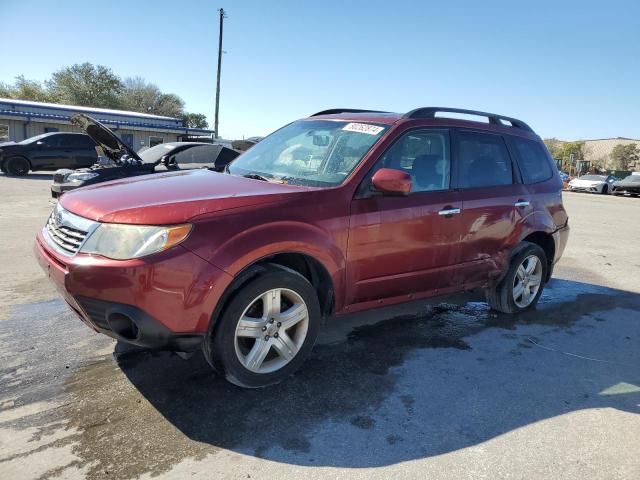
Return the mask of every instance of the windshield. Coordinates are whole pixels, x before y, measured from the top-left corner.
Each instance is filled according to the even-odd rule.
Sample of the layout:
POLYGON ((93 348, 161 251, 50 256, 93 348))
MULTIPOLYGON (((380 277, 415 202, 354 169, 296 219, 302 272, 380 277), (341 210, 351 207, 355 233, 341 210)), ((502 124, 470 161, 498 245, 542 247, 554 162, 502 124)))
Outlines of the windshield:
POLYGON ((148 148, 141 152, 137 152, 143 163, 152 163, 163 157, 165 155, 171 152, 177 146, 168 142, 167 144, 159 144, 150 148, 148 148))
POLYGON ((42 134, 32 137, 28 138, 17 143, 22 144, 29 144, 51 136, 51 134, 49 133, 44 133, 46 134, 42 134))
POLYGON ((335 186, 341 184, 354 169, 364 156, 388 128, 388 126, 373 124, 326 120, 301 120, 293 123, 275 132, 257 144, 230 164, 228 170, 232 175, 256 175, 272 181, 284 182, 290 184, 308 186, 335 186))
POLYGON ((580 179, 585 180, 597 181, 601 181, 606 180, 606 177, 602 175, 586 175, 581 177, 580 178, 580 179))

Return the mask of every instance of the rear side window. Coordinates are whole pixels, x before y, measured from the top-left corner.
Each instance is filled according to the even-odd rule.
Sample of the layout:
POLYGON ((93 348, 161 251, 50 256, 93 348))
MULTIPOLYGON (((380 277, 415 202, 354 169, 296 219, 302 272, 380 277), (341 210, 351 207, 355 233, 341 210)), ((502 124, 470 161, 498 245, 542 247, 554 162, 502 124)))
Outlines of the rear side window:
POLYGON ((73 148, 77 146, 75 139, 73 135, 58 135, 56 141, 58 146, 62 148, 73 148))
POLYGON ((513 184, 512 162, 502 136, 470 132, 458 132, 458 151, 460 179, 460 187, 466 189, 513 184))
POLYGON ((80 148, 94 148, 96 145, 94 141, 89 136, 85 135, 76 135, 74 141, 75 141, 75 145, 80 148))
POLYGON ((541 182, 547 180, 552 177, 552 170, 547 155, 539 143, 531 140, 513 137, 512 141, 517 154, 517 158, 524 184, 531 184, 541 182))

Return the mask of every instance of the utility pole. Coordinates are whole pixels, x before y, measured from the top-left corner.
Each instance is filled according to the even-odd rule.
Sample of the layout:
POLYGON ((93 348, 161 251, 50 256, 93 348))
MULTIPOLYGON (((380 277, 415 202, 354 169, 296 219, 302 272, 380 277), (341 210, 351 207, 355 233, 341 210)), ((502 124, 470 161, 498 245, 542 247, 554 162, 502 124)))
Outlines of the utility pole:
POLYGON ((218 127, 219 129, 219 110, 220 88, 221 66, 222 56, 223 23, 225 16, 225 12, 223 8, 219 8, 219 39, 218 52, 217 75, 216 95, 215 106, 214 135, 216 136, 213 138, 219 138, 218 127))

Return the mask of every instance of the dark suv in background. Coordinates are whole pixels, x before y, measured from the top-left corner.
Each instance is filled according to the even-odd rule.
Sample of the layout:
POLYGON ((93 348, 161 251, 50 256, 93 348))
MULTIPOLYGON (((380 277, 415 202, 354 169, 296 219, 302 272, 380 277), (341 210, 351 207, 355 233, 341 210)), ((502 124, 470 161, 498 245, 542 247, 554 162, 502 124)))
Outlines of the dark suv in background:
POLYGON ((88 167, 94 164, 98 158, 95 148, 96 144, 88 135, 76 133, 65 133, 53 132, 32 137, 17 143, 7 143, 0 146, 0 168, 6 174, 16 176, 23 176, 34 170, 56 170, 60 168, 75 168, 88 167))
POLYGON ((246 387, 258 387, 281 381, 300 366, 314 345, 323 318, 476 288, 486 289, 489 307, 513 315, 535 306, 563 251, 569 234, 568 219, 562 203, 562 180, 541 138, 523 121, 490 113, 426 107, 403 114, 343 109, 324 111, 282 127, 236 159, 221 173, 203 169, 154 174, 90 186, 63 194, 46 225, 38 235, 35 248, 39 262, 74 311, 92 328, 115 338, 143 346, 189 351, 201 346, 210 364, 231 382, 246 387), (481 117, 484 122, 443 117, 460 113, 481 117))

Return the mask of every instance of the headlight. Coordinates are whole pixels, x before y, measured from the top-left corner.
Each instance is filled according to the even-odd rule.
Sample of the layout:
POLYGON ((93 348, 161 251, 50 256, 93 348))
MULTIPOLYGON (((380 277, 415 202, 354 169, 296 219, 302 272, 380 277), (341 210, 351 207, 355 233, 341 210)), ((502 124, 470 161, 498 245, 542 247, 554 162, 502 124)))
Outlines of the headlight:
POLYGON ((192 228, 192 224, 187 224, 172 226, 143 226, 123 224, 115 224, 101 223, 98 227, 89 237, 83 245, 80 251, 84 253, 91 253, 118 260, 138 258, 167 249, 180 243, 186 239, 192 228))
POLYGON ((96 177, 100 175, 98 173, 86 172, 79 172, 77 173, 72 173, 67 176, 66 177, 66 181, 85 181, 96 177))

